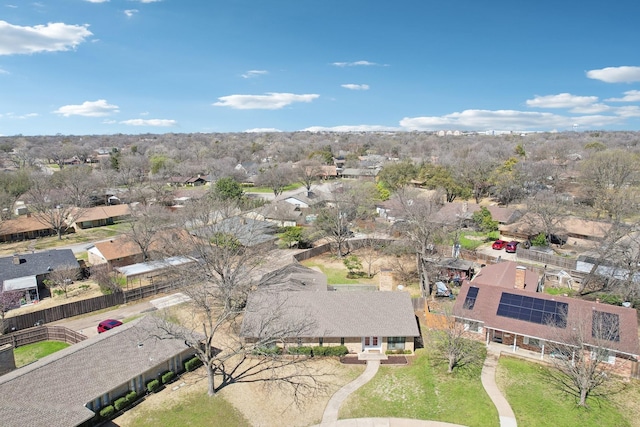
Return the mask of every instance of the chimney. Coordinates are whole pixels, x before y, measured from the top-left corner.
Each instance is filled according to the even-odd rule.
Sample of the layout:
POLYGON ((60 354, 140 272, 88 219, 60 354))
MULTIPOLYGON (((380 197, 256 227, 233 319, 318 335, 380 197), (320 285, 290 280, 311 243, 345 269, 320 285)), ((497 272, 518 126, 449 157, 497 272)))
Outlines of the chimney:
POLYGON ((515 281, 514 288, 524 290, 526 285, 525 283, 526 271, 526 267, 522 266, 517 266, 516 268, 515 281))

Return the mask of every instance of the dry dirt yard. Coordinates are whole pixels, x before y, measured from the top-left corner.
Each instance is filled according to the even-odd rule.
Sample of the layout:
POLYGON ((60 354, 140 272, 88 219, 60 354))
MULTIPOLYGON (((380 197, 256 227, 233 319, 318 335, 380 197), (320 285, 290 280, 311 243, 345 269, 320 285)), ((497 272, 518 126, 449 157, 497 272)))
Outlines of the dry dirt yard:
MULTIPOLYGON (((318 359, 311 362, 308 367, 312 372, 322 373, 321 380, 326 383, 326 390, 306 400, 299 405, 294 403, 290 390, 267 383, 238 383, 223 389, 218 397, 224 398, 243 414, 250 424, 257 427, 277 427, 286 426, 303 427, 318 424, 321 420, 326 405, 332 394, 363 372, 365 365, 344 365, 333 359, 318 359)), ((199 368, 197 371, 183 375, 178 381, 161 391, 148 397, 145 401, 113 420, 115 424, 121 427, 132 426, 132 421, 157 408, 169 408, 178 404, 193 393, 207 394, 207 381, 203 368, 199 368)))

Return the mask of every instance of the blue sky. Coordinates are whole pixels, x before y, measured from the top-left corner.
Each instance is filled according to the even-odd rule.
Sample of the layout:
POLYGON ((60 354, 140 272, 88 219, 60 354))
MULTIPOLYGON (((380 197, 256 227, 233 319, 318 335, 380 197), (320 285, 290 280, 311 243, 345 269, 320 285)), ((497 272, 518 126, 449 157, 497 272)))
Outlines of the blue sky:
POLYGON ((398 0, 393 2, 376 0, 64 0, 46 1, 0 0, 0 135, 152 133, 334 130, 435 131, 439 130, 492 131, 640 130, 640 1, 634 0, 568 2, 547 0, 532 2, 493 0, 398 0))

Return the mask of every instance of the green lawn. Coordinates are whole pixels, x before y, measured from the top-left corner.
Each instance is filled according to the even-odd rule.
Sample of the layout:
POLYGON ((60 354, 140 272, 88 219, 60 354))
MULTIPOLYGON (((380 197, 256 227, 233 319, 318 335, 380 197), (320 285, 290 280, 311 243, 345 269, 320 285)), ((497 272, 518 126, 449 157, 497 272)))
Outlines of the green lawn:
POLYGON ((382 366, 377 374, 372 380, 349 397, 340 410, 340 418, 375 417, 394 417, 433 420, 454 423, 469 426, 499 426, 498 413, 483 388, 480 379, 480 366, 447 374, 445 365, 433 362, 426 350, 418 350, 417 355, 411 366, 402 367, 392 366, 382 366))
POLYGON ((16 367, 20 367, 36 361, 48 355, 63 349, 69 347, 69 344, 57 341, 44 341, 36 343, 21 346, 14 349, 14 354, 16 367))
POLYGON ((211 398, 205 393, 192 393, 175 404, 152 411, 140 408, 135 418, 128 426, 133 427, 191 426, 198 427, 202 426, 219 427, 233 426, 242 427, 250 425, 243 415, 221 396, 211 398))
POLYGON ((329 285, 344 284, 377 284, 380 279, 374 278, 367 278, 365 277, 357 279, 348 279, 346 276, 348 272, 346 267, 329 267, 315 259, 302 261, 301 264, 307 267, 318 267, 327 277, 328 283, 329 285))
MULTIPOLYGON (((612 401, 626 399, 627 393, 611 396, 611 401, 601 400, 594 398, 589 398, 588 402, 589 408, 581 408, 577 406, 575 398, 561 391, 554 383, 550 382, 546 373, 550 368, 537 363, 501 356, 498 368, 497 378, 499 386, 506 396, 516 416, 519 427, 571 426, 588 427, 620 427, 638 425, 638 419, 633 419, 631 415, 627 420, 622 414, 629 411, 616 408, 612 401)), ((634 395, 638 395, 636 389, 634 395)))

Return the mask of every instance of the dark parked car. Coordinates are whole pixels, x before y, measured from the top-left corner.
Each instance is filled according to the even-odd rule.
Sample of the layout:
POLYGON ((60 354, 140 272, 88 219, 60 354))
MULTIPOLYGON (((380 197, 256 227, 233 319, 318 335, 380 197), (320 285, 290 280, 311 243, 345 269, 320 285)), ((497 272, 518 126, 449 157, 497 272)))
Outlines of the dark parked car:
POLYGON ((101 321, 98 326, 97 329, 99 334, 100 333, 105 332, 123 324, 122 322, 114 319, 106 319, 108 320, 101 321))
POLYGON ((495 250, 502 250, 505 246, 507 243, 506 241, 499 239, 492 244, 492 248, 495 250))
POLYGON ((517 247, 519 243, 518 241, 511 241, 507 243, 505 247, 505 251, 508 253, 515 253, 517 249, 517 247))

